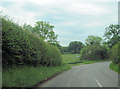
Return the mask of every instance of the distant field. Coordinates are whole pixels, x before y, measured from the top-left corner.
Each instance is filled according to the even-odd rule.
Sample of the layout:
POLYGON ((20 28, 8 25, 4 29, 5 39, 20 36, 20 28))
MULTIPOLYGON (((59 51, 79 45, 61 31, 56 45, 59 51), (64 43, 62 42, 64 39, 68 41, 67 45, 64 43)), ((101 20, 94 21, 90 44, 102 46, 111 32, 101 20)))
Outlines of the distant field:
POLYGON ((80 61, 78 56, 80 56, 80 54, 63 54, 62 56, 63 62, 64 64, 75 63, 75 64, 69 64, 71 65, 75 65, 88 64, 99 62, 107 61, 111 61, 109 60, 98 60, 94 61, 82 60, 80 61), (80 63, 76 63, 74 62, 82 62, 80 63))
POLYGON ((78 61, 79 59, 79 57, 75 57, 81 55, 79 54, 64 54, 62 55, 63 63, 65 63, 66 64, 78 61))

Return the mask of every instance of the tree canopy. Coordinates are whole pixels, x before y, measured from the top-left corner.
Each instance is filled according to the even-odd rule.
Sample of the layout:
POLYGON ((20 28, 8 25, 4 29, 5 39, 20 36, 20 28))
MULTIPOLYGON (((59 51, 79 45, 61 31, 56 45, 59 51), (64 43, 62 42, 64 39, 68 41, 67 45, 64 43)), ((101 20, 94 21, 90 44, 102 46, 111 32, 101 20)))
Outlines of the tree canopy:
POLYGON ((43 40, 46 41, 47 43, 56 44, 58 43, 57 39, 58 35, 57 36, 53 30, 54 26, 49 24, 48 22, 40 21, 36 22, 33 28, 31 25, 24 24, 23 27, 25 30, 30 31, 35 34, 41 38, 45 39, 43 40))
POLYGON ((109 57, 109 49, 105 44, 101 44, 102 40, 102 38, 98 36, 95 36, 92 35, 88 36, 88 38, 84 41, 86 41, 86 45, 82 50, 81 48, 80 55, 81 55, 80 58, 82 60, 103 60, 109 57))
POLYGON ((72 54, 80 53, 80 51, 83 47, 84 46, 82 42, 78 41, 73 41, 69 43, 69 47, 68 48, 69 52, 74 53, 72 54))
POLYGON ((86 39, 85 41, 86 45, 93 44, 100 44, 102 42, 102 38, 98 36, 89 35, 86 39))
POLYGON ((112 47, 120 41, 120 25, 112 25, 114 24, 111 25, 106 28, 105 27, 105 31, 104 36, 107 41, 106 44, 107 42, 108 46, 112 48, 112 47))

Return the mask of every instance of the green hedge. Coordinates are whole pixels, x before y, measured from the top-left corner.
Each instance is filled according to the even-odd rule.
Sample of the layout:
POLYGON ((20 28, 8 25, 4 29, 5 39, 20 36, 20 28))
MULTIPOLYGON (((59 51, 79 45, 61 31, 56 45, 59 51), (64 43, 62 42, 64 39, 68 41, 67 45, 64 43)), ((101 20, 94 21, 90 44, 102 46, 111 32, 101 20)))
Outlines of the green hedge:
POLYGON ((114 64, 120 64, 120 41, 119 43, 113 46, 112 49, 111 59, 112 59, 114 64))
POLYGON ((3 58, 2 56, 3 62, 3 66, 11 65, 11 66, 15 64, 18 65, 30 65, 37 66, 39 64, 49 66, 54 66, 61 65, 62 63, 61 55, 59 49, 56 47, 52 45, 48 44, 45 42, 39 37, 34 34, 31 33, 24 30, 23 29, 22 27, 7 18, 3 17, 1 18, 2 20, 2 52, 3 58))

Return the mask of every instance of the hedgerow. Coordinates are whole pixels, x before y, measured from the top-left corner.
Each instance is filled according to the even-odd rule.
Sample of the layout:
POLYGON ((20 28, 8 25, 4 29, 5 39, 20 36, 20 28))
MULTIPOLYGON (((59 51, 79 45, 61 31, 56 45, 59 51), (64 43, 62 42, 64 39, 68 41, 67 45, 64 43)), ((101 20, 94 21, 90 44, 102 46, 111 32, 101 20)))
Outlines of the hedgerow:
POLYGON ((23 30, 23 28, 8 18, 4 17, 0 17, 0 18, 2 21, 2 58, 3 66, 21 65, 29 65, 36 66, 40 64, 40 65, 51 66, 57 66, 62 64, 62 61, 60 52, 58 48, 57 47, 50 44, 48 44, 41 39, 41 38, 34 34, 25 30, 23 30))
POLYGON ((112 48, 111 59, 112 59, 114 64, 120 64, 120 41, 119 43, 113 46, 112 48))

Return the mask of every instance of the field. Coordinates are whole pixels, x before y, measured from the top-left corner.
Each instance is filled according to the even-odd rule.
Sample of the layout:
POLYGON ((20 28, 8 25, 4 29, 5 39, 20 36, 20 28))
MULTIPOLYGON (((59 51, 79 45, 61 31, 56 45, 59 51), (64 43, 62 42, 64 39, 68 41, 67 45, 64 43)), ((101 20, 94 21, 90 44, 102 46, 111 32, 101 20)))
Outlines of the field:
POLYGON ((80 55, 81 54, 64 54, 62 55, 63 63, 65 63, 66 64, 74 62, 79 61, 79 57, 76 57, 80 55))
POLYGON ((92 61, 82 60, 80 61, 78 56, 81 54, 63 54, 62 56, 63 62, 64 64, 68 64, 72 66, 72 65, 76 65, 89 64, 93 63, 107 61, 111 61, 109 60, 100 60, 92 61), (79 64, 79 62, 80 62, 80 63, 79 64))

